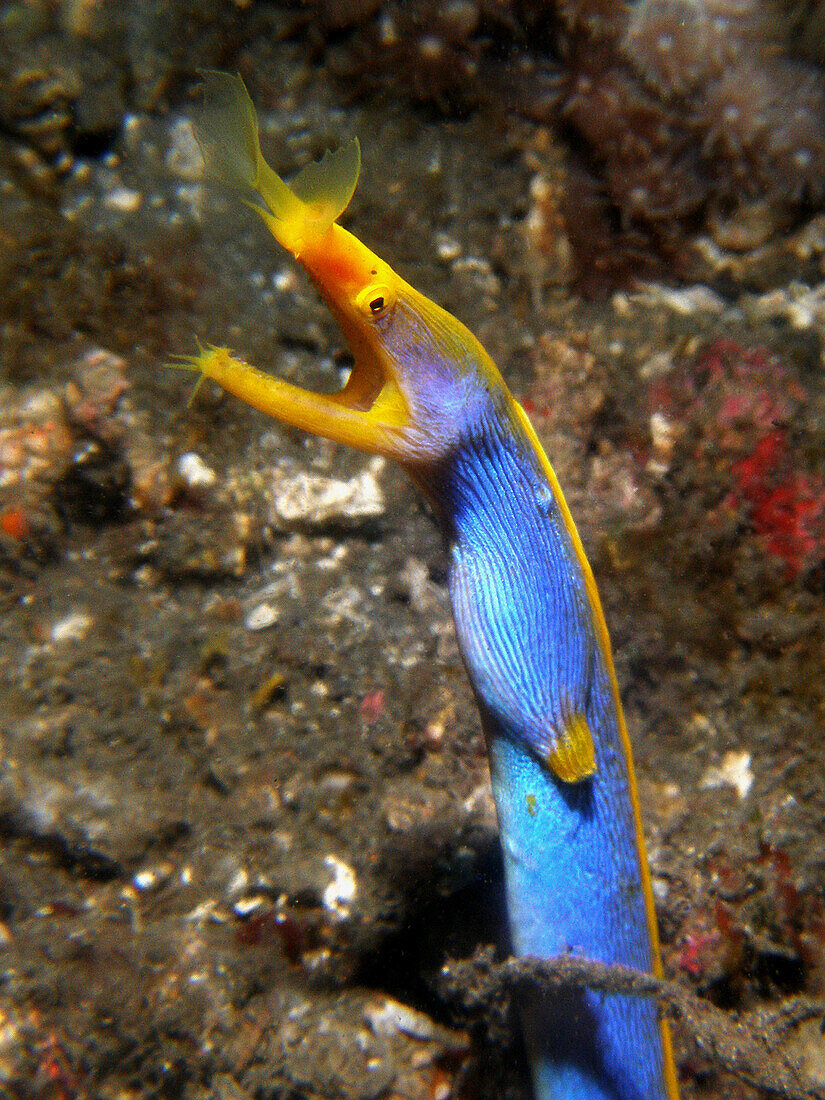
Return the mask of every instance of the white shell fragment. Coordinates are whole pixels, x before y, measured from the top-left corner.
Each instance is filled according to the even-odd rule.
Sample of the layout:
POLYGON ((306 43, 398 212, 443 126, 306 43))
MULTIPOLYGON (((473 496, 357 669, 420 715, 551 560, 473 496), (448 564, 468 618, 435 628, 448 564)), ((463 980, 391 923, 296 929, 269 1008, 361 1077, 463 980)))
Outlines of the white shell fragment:
POLYGON ((384 459, 373 460, 353 478, 345 480, 302 471, 279 481, 273 486, 272 517, 276 524, 287 527, 297 524, 320 526, 332 522, 369 520, 381 516, 385 509, 384 496, 376 475, 384 468, 384 459))
POLYGON ((196 139, 192 121, 187 118, 179 118, 173 123, 170 133, 170 144, 165 157, 166 168, 174 175, 181 179, 192 182, 198 182, 203 178, 204 168, 204 161, 196 139))
POLYGON ((731 750, 725 753, 718 765, 712 765, 707 768, 699 782, 699 789, 715 789, 724 786, 733 787, 737 792, 740 799, 744 799, 750 791, 754 777, 751 767, 751 753, 744 751, 731 750))
POLYGON ((211 488, 217 480, 217 476, 214 470, 206 464, 196 452, 186 452, 179 457, 177 464, 177 472, 180 479, 187 489, 196 492, 211 488))
POLYGON ((357 884, 355 872, 349 865, 334 855, 327 855, 324 860, 325 865, 333 874, 332 880, 323 892, 322 901, 325 908, 341 917, 349 916, 351 904, 354 900, 357 893, 357 884))
POLYGON ((94 621, 90 615, 83 611, 75 611, 53 624, 50 630, 50 639, 53 644, 60 644, 68 642, 77 642, 83 640, 89 633, 94 621))
POLYGON ((244 624, 246 628, 251 631, 258 631, 266 629, 274 625, 278 620, 278 611, 276 606, 268 601, 264 601, 251 609, 244 618, 244 624))
POLYGON ((786 288, 777 288, 745 301, 745 311, 749 318, 757 322, 781 320, 786 320, 792 329, 800 331, 816 326, 822 329, 825 325, 825 283, 812 287, 800 282, 793 282, 786 288))
POLYGON ((134 213, 142 206, 143 196, 139 191, 123 186, 118 186, 109 191, 104 197, 104 205, 112 210, 124 213, 134 213))
MULTIPOLYGON (((661 284, 650 283, 642 284, 638 292, 625 296, 625 302, 648 308, 663 308, 679 316, 691 316, 697 314, 721 315, 725 308, 725 302, 715 291, 706 286, 699 284, 680 289, 675 289, 661 284)), ((619 312, 615 297, 614 308, 619 312)))
POLYGON ((419 1040, 431 1040, 437 1037, 436 1028, 431 1018, 425 1014, 391 998, 385 998, 379 1002, 369 1004, 365 1007, 364 1016, 372 1031, 375 1035, 388 1038, 400 1033, 419 1040))

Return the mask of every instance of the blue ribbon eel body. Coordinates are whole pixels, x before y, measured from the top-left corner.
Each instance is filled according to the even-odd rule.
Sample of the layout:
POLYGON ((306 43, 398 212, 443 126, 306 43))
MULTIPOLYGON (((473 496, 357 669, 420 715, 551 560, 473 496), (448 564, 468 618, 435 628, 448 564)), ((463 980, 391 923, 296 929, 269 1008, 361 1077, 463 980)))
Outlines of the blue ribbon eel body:
MULTIPOLYGON (((625 728, 607 630, 592 574, 558 482, 526 415, 479 342, 461 323, 415 290, 337 221, 352 196, 361 166, 358 144, 352 141, 285 184, 262 158, 254 109, 240 79, 223 73, 205 73, 206 112, 197 132, 208 171, 242 190, 276 239, 298 259, 338 321, 354 357, 352 373, 340 392, 313 393, 262 372, 215 346, 203 349, 184 364, 257 408, 293 426, 398 460, 433 503, 449 551, 449 581, 458 641, 482 715, 503 849, 508 916, 516 954, 547 959, 569 954, 661 974, 655 916, 628 735, 625 728)), ((679 1100, 668 1028, 650 1000, 572 989, 563 995, 534 995, 522 1008, 536 1100, 679 1100)))
MULTIPOLYGON (((660 973, 656 928, 631 759, 604 621, 590 570, 557 483, 532 433, 493 416, 460 451, 460 459, 443 483, 447 494, 442 513, 450 516, 450 586, 458 635, 483 716, 504 857, 508 913, 516 955, 546 958, 569 954, 660 973), (547 727, 563 728, 592 733, 593 759, 587 759, 588 745, 580 747, 581 761, 548 767, 547 727), (559 779, 558 770, 588 772, 584 778, 559 779)), ((677 1096, 669 1037, 651 1001, 576 990, 561 996, 535 997, 523 1013, 536 1097, 558 1100, 643 1100, 677 1096)))

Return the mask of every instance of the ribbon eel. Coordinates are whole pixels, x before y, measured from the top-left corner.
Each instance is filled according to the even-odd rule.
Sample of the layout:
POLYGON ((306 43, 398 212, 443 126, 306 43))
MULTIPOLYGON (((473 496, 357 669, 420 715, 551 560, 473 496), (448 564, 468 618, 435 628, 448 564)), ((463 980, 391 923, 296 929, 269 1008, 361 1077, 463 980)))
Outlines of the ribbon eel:
MULTIPOLYGON (((526 415, 479 341, 457 320, 414 289, 337 222, 353 195, 361 165, 357 139, 307 167, 287 186, 261 156, 255 110, 239 76, 205 72, 206 110, 198 134, 209 174, 242 189, 276 240, 300 262, 339 323, 355 359, 351 374, 340 392, 312 393, 239 362, 224 348, 211 347, 188 359, 188 366, 261 411, 288 424, 399 461, 433 505, 448 547, 450 591, 460 649, 479 705, 489 753, 504 859, 507 907, 515 952, 550 959, 568 953, 661 974, 657 932, 631 755, 604 616, 589 563, 557 479, 526 415)), ((669 1033, 651 1001, 572 989, 563 996, 534 995, 522 1011, 535 1095, 542 1100, 679 1100, 669 1033)))

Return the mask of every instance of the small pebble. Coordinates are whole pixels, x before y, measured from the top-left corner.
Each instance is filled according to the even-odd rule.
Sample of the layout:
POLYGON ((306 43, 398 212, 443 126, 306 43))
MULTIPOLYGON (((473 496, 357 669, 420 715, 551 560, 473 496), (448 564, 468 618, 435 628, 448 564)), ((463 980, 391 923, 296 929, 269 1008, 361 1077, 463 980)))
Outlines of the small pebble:
POLYGON ((116 187, 105 195, 103 204, 110 209, 125 213, 135 213, 142 204, 142 195, 139 191, 122 186, 116 187))
POLYGON ((171 876, 172 870, 169 865, 164 864, 153 868, 148 868, 138 872, 133 877, 132 882, 136 889, 142 892, 152 890, 167 881, 171 876))
POLYGON ((234 902, 232 907, 234 911, 239 917, 244 918, 249 916, 269 902, 265 895, 257 894, 243 897, 234 902))
POLYGON ((719 765, 712 765, 708 767, 699 782, 700 789, 714 789, 724 786, 732 786, 737 792, 739 797, 742 801, 748 794, 752 785, 754 777, 751 767, 751 754, 745 751, 732 750, 725 753, 719 765))
POLYGON ((325 908, 336 913, 340 916, 345 916, 349 915, 351 904, 357 893, 357 883, 355 873, 349 865, 334 855, 327 855, 324 860, 325 865, 333 874, 333 879, 323 891, 322 900, 325 908))
POLYGON ((258 631, 266 629, 274 625, 278 620, 278 612, 276 607, 272 604, 267 602, 263 602, 252 609, 246 616, 244 620, 244 624, 247 629, 253 631, 258 631))
POLYGON ((66 642, 75 642, 83 640, 87 635, 94 621, 86 612, 74 612, 52 625, 50 632, 50 640, 55 644, 60 644, 66 642))
POLYGON ((421 1040, 433 1040, 436 1036, 435 1024, 427 1015, 391 998, 384 998, 380 1003, 367 1005, 364 1011, 364 1015, 374 1034, 389 1039, 399 1033, 421 1040))
POLYGON ((216 482, 217 476, 214 470, 206 464, 196 452, 186 452, 179 457, 177 464, 177 472, 182 482, 188 489, 196 492, 211 488, 216 482))
POLYGON ((172 127, 170 137, 170 145, 165 158, 166 168, 173 174, 182 179, 192 182, 201 180, 204 169, 204 162, 195 135, 194 129, 190 119, 177 119, 172 127))
POLYGON ((457 259, 461 255, 462 249, 460 243, 454 238, 445 233, 438 233, 436 237, 436 252, 439 259, 445 262, 450 262, 457 259))

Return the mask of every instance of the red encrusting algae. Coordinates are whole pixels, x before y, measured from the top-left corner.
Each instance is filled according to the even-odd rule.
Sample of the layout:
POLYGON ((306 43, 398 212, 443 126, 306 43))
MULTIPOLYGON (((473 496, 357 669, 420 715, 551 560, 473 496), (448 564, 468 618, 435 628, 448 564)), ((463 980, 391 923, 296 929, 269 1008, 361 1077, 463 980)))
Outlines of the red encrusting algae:
POLYGON ((787 579, 793 580, 806 568, 818 563, 825 555, 825 481, 795 471, 786 432, 777 428, 760 439, 752 453, 733 465, 734 488, 726 501, 735 508, 745 507, 754 531, 764 539, 765 549, 785 563, 787 579))
POLYGON ((773 354, 763 347, 745 347, 728 338, 716 339, 694 364, 653 383, 647 397, 651 413, 664 416, 676 435, 692 439, 692 460, 715 478, 729 483, 720 501, 706 513, 710 521, 735 517, 744 529, 760 539, 765 552, 784 563, 786 580, 791 581, 825 560, 825 477, 809 458, 793 449, 793 426, 808 399, 808 393, 791 371, 773 354))

